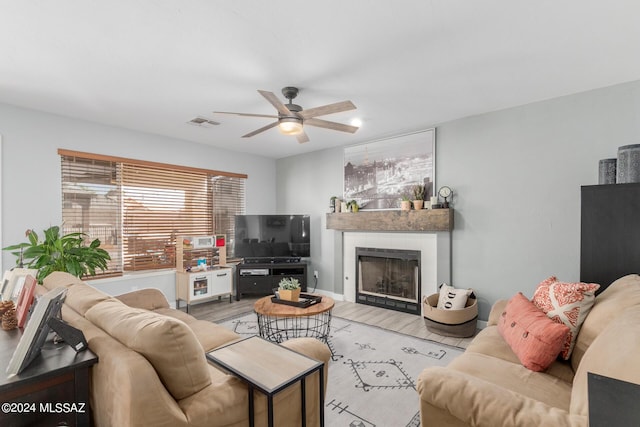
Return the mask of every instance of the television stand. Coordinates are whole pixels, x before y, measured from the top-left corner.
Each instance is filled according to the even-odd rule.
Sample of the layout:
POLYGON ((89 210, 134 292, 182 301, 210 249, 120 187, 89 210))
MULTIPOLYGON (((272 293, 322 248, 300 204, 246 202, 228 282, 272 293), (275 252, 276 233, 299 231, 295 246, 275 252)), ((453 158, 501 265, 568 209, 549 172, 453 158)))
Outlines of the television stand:
POLYGON ((254 257, 252 258, 247 258, 244 260, 244 264, 287 264, 296 263, 296 264, 301 262, 301 257, 254 257))
POLYGON ((307 290, 307 262, 286 262, 278 263, 274 262, 245 262, 237 265, 236 270, 237 279, 236 282, 236 300, 239 301, 242 294, 265 295, 272 294, 274 288, 277 288, 279 283, 282 278, 296 278, 300 283, 303 293, 307 290))

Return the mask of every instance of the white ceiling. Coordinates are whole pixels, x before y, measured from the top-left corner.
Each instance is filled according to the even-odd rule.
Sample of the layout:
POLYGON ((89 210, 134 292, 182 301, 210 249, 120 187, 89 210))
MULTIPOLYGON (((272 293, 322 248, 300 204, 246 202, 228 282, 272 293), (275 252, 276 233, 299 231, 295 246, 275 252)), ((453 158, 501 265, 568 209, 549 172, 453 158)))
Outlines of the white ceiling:
POLYGON ((24 1, 0 0, 0 102, 275 158, 368 141, 428 127, 450 120, 629 81, 640 79, 640 2, 633 0, 402 0, 326 0, 313 2, 273 0, 208 1, 204 0, 24 1), (307 108, 350 99, 359 109, 321 118, 346 123, 355 118, 362 119, 362 128, 354 135, 317 128, 306 128, 311 141, 300 145, 293 137, 281 135, 275 128, 249 139, 241 136, 269 123, 270 119, 214 115, 213 110, 273 114, 276 110, 255 90, 260 89, 280 94, 281 87, 294 85, 302 89, 295 102, 307 108), (203 129, 185 123, 198 115, 221 122, 219 126, 203 129))

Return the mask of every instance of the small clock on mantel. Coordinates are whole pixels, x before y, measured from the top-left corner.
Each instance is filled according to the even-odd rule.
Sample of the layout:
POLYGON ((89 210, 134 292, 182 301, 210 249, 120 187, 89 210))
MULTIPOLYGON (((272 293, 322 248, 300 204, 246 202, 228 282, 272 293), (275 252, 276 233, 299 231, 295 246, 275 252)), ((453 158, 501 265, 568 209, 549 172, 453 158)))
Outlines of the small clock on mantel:
POLYGON ((438 192, 439 197, 443 199, 442 207, 446 209, 447 208, 449 207, 449 202, 451 197, 453 193, 450 187, 446 186, 441 186, 438 192))

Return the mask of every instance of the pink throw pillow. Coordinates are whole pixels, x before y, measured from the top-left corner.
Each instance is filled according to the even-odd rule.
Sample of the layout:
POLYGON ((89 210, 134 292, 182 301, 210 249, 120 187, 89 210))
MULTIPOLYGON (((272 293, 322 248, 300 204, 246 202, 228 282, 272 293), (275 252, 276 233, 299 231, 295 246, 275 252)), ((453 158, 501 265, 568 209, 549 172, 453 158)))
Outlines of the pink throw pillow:
POLYGON ((517 293, 508 303, 498 322, 498 331, 509 345, 524 366, 533 371, 544 371, 556 359, 562 348, 569 330, 567 326, 555 322, 548 317, 521 293, 517 293))
POLYGON ((591 309, 595 301, 595 292, 599 289, 600 285, 591 283, 567 283, 558 281, 556 277, 552 276, 540 283, 535 291, 532 301, 538 308, 545 312, 547 316, 556 322, 566 325, 570 330, 562 349, 561 356, 564 360, 568 360, 574 347, 577 336, 584 321, 591 309))

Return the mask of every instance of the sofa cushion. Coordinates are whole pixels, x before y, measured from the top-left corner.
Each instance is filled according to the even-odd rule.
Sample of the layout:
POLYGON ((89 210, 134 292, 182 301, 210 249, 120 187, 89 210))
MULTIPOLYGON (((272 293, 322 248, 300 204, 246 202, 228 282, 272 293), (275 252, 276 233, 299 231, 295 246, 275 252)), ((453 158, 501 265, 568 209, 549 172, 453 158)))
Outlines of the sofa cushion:
POLYGON ((116 298, 125 304, 131 307, 141 308, 149 310, 166 309, 170 307, 168 302, 161 290, 154 288, 147 288, 143 289, 140 289, 127 293, 119 295, 116 298))
POLYGON ((211 322, 203 320, 198 320, 188 314, 178 310, 172 309, 159 309, 153 311, 183 321, 194 333, 198 341, 202 347, 205 353, 236 340, 240 339, 239 335, 229 329, 211 322))
POLYGON ((93 307, 97 303, 111 299, 112 297, 85 283, 80 279, 66 272, 53 272, 43 280, 44 287, 50 290, 59 287, 67 287, 67 294, 65 298, 65 304, 71 307, 80 314, 84 315, 89 308, 93 307))
POLYGON ((593 341, 584 355, 574 378, 570 409, 572 413, 588 415, 588 398, 587 373, 589 372, 633 383, 640 384, 640 365, 638 361, 638 354, 640 350, 640 336, 638 329, 640 322, 640 304, 620 312, 593 341))
POLYGON ((498 330, 504 338, 523 365, 527 368, 534 371, 543 371, 550 365, 559 354, 569 330, 567 326, 555 322, 548 317, 522 294, 518 292, 508 303, 498 323, 498 330))
POLYGON ((583 324, 578 335, 571 359, 573 369, 577 371, 583 356, 593 341, 608 325, 611 321, 627 308, 634 306, 640 306, 640 275, 635 274, 631 274, 616 280, 601 293, 597 297, 593 307, 583 324))
POLYGON ((439 294, 437 308, 443 310, 459 310, 465 308, 469 295, 471 295, 472 291, 471 289, 457 289, 454 287, 446 284, 442 284, 439 294))
MULTIPOLYGON (((497 326, 490 326, 481 330, 474 338, 465 350, 465 354, 470 352, 482 354, 520 365, 521 362, 500 334, 497 326)), ((546 374, 553 376, 568 383, 572 383, 574 376, 574 372, 569 362, 563 361, 558 358, 551 363, 545 371, 546 374)))
POLYGON ((143 355, 152 364, 166 388, 177 401, 201 390, 211 383, 204 351, 189 327, 182 321, 145 310, 130 307, 114 299, 97 304, 86 312, 85 317, 129 348, 143 355))
MULTIPOLYGON (((546 404, 552 407, 568 410, 571 402, 571 383, 546 373, 536 372, 526 368, 518 363, 512 363, 490 356, 482 354, 466 352, 456 358, 448 365, 446 369, 452 369, 470 375, 476 380, 486 381, 506 389, 513 393, 518 393, 546 404)), ((459 405, 465 404, 458 400, 451 403, 459 405)))
POLYGON ((595 300, 595 292, 600 288, 600 284, 588 283, 567 283, 558 281, 556 277, 552 276, 539 284, 532 299, 533 303, 547 314, 547 316, 556 322, 566 325, 570 331, 566 338, 565 342, 562 349, 561 355, 564 360, 568 360, 573 350, 578 333, 582 325, 593 305, 595 300))
POLYGON ((43 279, 43 284, 46 288, 50 290, 59 287, 63 286, 67 287, 74 284, 83 283, 81 279, 66 272, 56 271, 50 274, 43 279))

